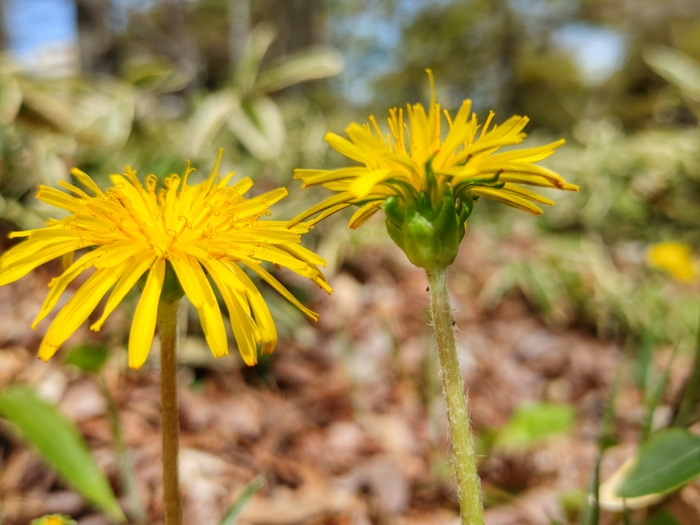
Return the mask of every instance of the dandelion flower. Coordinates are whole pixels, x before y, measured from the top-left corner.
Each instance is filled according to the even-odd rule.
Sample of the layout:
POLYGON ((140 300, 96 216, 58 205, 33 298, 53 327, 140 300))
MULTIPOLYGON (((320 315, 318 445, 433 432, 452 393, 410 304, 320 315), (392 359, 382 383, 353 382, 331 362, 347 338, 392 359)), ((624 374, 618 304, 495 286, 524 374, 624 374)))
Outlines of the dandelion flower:
POLYGON ((387 232, 414 265, 425 269, 429 287, 432 319, 435 332, 452 443, 457 490, 462 524, 479 525, 484 523, 480 484, 476 467, 476 458, 453 329, 454 323, 448 298, 446 268, 454 261, 475 202, 481 197, 494 200, 535 215, 543 213, 538 204, 554 205, 553 201, 521 185, 577 191, 578 187, 565 181, 559 174, 535 163, 550 156, 563 140, 537 147, 501 150, 524 142, 527 117, 513 116, 499 126, 493 125, 494 113, 480 126, 468 100, 464 101, 454 118, 445 110, 444 117, 449 129, 442 138, 443 113, 436 99, 432 73, 428 70, 432 97, 428 111, 420 104, 407 105, 405 117, 402 109, 390 109, 388 122, 389 132, 385 136, 372 115, 365 126, 353 123, 346 129, 347 139, 332 133, 326 134, 326 140, 335 150, 360 164, 333 170, 298 169, 294 177, 301 179, 304 187, 320 185, 336 193, 297 217, 290 224, 314 217, 312 224, 350 206, 360 207, 350 219, 349 228, 358 228, 381 208, 385 211, 387 232))
POLYGON ((27 237, 0 257, 0 286, 16 281, 40 265, 58 257, 70 258, 75 251, 92 247, 49 284, 50 290, 32 327, 36 327, 56 305, 69 284, 79 275, 92 267, 94 271, 60 310, 51 324, 40 346, 39 357, 47 361, 90 315, 110 290, 103 312, 90 328, 98 332, 106 319, 143 275, 148 273, 131 327, 129 339, 129 365, 136 369, 145 362, 154 336, 158 306, 168 266, 172 268, 183 290, 197 310, 206 339, 214 357, 228 354, 227 337, 220 308, 209 278, 217 287, 228 310, 235 339, 242 357, 249 366, 255 364, 259 344, 263 353, 272 353, 278 340, 275 325, 262 295, 243 267, 257 274, 311 318, 317 319, 318 315, 305 307, 262 266, 263 261, 274 263, 310 279, 330 293, 330 288, 318 268, 324 260, 300 244, 300 236, 308 231, 307 224, 262 219, 270 214, 269 207, 287 195, 287 189, 280 188, 250 199, 243 196, 254 184, 249 177, 230 185, 233 173, 218 175, 221 153, 210 177, 200 184, 188 185, 188 177, 193 169, 188 166, 183 177, 173 174, 165 179, 163 188, 157 189, 157 178, 150 174, 142 185, 132 169, 127 167, 124 175, 111 175, 112 187, 103 192, 88 175, 77 169, 71 171, 86 190, 65 182, 60 183, 67 192, 44 186, 40 187, 36 198, 70 213, 62 220, 50 220, 44 228, 11 233, 10 238, 27 237))
MULTIPOLYGON (((465 222, 472 210, 474 202, 481 197, 494 200, 535 215, 543 213, 538 204, 554 205, 553 201, 526 188, 521 185, 577 191, 578 187, 565 181, 558 173, 534 163, 546 158, 564 143, 563 139, 543 146, 499 151, 502 147, 521 145, 526 135, 523 130, 530 119, 523 116, 513 116, 500 125, 493 125, 494 113, 490 113, 483 125, 479 125, 476 115, 471 112, 471 100, 465 100, 454 118, 436 102, 432 73, 428 70, 431 88, 431 100, 428 112, 421 104, 407 105, 405 115, 403 109, 391 108, 388 121, 389 133, 384 136, 373 115, 367 125, 351 124, 346 129, 347 139, 329 132, 324 139, 336 150, 361 165, 331 170, 297 169, 294 176, 302 181, 304 187, 320 185, 337 193, 298 216, 293 222, 305 220, 316 215, 313 224, 351 205, 360 207, 349 221, 349 228, 356 229, 381 208, 386 212, 388 232, 416 265, 426 267, 418 256, 413 258, 405 246, 412 217, 416 212, 428 221, 446 223, 426 233, 453 248, 464 235, 465 222), (443 115, 449 128, 442 139, 443 115), (443 209, 443 204, 455 211, 443 209)), ((450 256, 444 256, 438 264, 442 265, 450 256)))
POLYGON ((654 267, 665 271, 678 281, 687 282, 693 282, 696 278, 696 270, 694 262, 692 258, 692 252, 690 247, 680 242, 664 242, 653 245, 647 252, 647 260, 650 265, 654 267))

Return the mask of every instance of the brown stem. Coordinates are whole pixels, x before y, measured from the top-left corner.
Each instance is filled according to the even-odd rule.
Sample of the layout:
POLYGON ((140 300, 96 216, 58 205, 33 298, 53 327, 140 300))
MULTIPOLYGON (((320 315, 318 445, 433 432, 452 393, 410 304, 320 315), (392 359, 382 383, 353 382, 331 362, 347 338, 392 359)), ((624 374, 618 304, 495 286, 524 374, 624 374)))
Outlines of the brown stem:
POLYGON ((178 461, 179 437, 179 426, 177 390, 177 320, 180 301, 175 301, 169 304, 160 302, 158 315, 160 330, 161 352, 161 398, 162 446, 164 505, 164 513, 165 525, 182 525, 181 497, 179 486, 178 461))

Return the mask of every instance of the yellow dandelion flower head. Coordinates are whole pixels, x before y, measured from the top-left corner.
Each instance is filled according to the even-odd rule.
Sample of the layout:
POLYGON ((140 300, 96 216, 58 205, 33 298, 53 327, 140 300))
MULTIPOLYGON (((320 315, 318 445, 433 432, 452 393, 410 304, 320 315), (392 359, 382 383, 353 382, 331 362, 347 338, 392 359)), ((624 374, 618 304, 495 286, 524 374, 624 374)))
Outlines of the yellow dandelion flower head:
POLYGON ((44 186, 40 187, 36 198, 69 212, 65 219, 49 221, 45 227, 28 231, 14 232, 9 236, 28 238, 0 256, 0 286, 16 281, 44 263, 85 248, 95 248, 81 256, 50 284, 50 290, 34 323, 33 328, 55 307, 66 288, 78 275, 89 269, 95 270, 57 313, 41 344, 38 357, 47 361, 90 315, 110 289, 102 315, 89 327, 96 332, 143 275, 148 274, 131 325, 129 341, 129 365, 136 369, 146 361, 153 340, 159 303, 166 273, 166 262, 172 267, 183 290, 197 310, 207 342, 215 357, 228 354, 228 342, 221 312, 209 278, 219 290, 228 310, 237 346, 247 365, 256 364, 258 344, 263 354, 273 352, 277 342, 277 333, 269 310, 260 292, 242 267, 253 271, 314 320, 319 316, 303 305, 261 265, 266 261, 282 266, 313 281, 330 293, 330 289, 318 267, 325 264, 324 260, 300 244, 301 235, 309 230, 308 224, 267 219, 270 206, 287 195, 287 189, 280 188, 250 199, 243 196, 254 184, 249 177, 231 184, 233 173, 218 175, 221 152, 210 177, 199 184, 188 184, 188 177, 193 170, 188 166, 183 177, 174 174, 164 179, 164 187, 158 189, 156 176, 150 174, 143 185, 128 166, 123 175, 110 175, 112 187, 104 191, 86 174, 75 168, 72 172, 86 190, 65 182, 59 184, 70 193, 44 186))
POLYGON ((384 136, 373 115, 365 126, 353 123, 346 128, 347 139, 332 133, 326 135, 326 141, 336 150, 361 165, 331 170, 297 169, 294 177, 301 179, 304 187, 320 185, 337 193, 294 218, 293 223, 316 216, 311 225, 353 204, 360 207, 350 219, 349 227, 354 229, 364 223, 381 208, 385 211, 387 230, 390 236, 404 251, 412 263, 427 270, 446 267, 454 261, 475 201, 482 197, 498 201, 523 211, 538 215, 543 212, 537 204, 555 205, 553 201, 520 185, 578 191, 578 187, 565 181, 558 173, 534 163, 547 158, 564 140, 537 147, 499 151, 503 147, 514 146, 524 142, 527 117, 513 116, 500 125, 493 125, 494 113, 490 113, 481 127, 471 108, 471 100, 465 100, 454 118, 437 103, 432 73, 428 69, 431 89, 431 103, 427 112, 421 104, 407 105, 405 116, 403 109, 391 108, 388 123, 389 132, 384 136), (443 116, 449 128, 442 139, 443 116))
POLYGON ((427 70, 431 87, 431 100, 428 112, 421 104, 407 105, 406 112, 399 108, 390 109, 388 123, 389 133, 383 134, 373 115, 367 125, 352 123, 346 128, 347 139, 329 132, 324 139, 337 151, 362 165, 333 170, 297 169, 294 176, 302 181, 304 187, 321 185, 338 193, 294 219, 303 220, 319 213, 314 223, 351 205, 361 206, 350 220, 349 226, 354 229, 370 218, 389 197, 395 196, 403 200, 415 199, 420 192, 435 193, 439 197, 445 184, 452 187, 454 198, 469 205, 480 197, 498 201, 523 211, 538 215, 543 212, 536 204, 555 205, 552 200, 520 186, 524 185, 578 191, 578 187, 565 181, 559 174, 535 163, 551 155, 555 149, 564 143, 563 139, 543 146, 498 152, 500 148, 521 144, 527 135, 522 131, 530 119, 523 116, 513 116, 500 125, 493 125, 494 113, 490 112, 483 125, 479 125, 470 100, 465 100, 454 118, 436 102, 434 81, 431 71, 427 70), (448 127, 447 135, 442 139, 443 115, 448 127))
POLYGON ((647 253, 647 260, 650 265, 666 272, 678 281, 687 282, 695 281, 697 277, 696 267, 692 257, 692 251, 690 247, 680 242, 661 242, 650 247, 647 253))

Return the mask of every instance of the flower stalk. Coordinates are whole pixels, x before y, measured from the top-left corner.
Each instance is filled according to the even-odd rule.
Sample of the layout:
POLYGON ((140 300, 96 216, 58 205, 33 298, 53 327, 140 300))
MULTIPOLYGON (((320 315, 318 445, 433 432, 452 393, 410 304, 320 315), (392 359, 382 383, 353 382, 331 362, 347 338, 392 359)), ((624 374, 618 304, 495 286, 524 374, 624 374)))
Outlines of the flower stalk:
POLYGON ((475 450, 470 424, 467 397, 465 393, 454 336, 453 323, 447 288, 446 268, 426 270, 429 286, 431 315, 437 342, 443 387, 443 393, 446 404, 453 454, 453 467, 456 479, 461 521, 462 525, 484 525, 483 507, 481 495, 480 482, 477 472, 475 450))
POLYGON ((164 525, 182 525, 181 498, 179 484, 178 457, 179 445, 179 423, 177 389, 177 321, 180 304, 178 299, 171 302, 161 301, 159 305, 158 313, 161 347, 161 403, 163 483, 164 525))

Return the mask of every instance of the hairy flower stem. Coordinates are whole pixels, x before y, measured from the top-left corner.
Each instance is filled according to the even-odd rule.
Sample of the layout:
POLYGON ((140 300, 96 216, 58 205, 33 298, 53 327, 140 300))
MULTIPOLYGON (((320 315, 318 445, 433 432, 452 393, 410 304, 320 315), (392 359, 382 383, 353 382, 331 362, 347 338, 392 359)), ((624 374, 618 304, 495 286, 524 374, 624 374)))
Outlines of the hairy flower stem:
POLYGON ((177 320, 180 301, 176 300, 171 303, 160 301, 158 313, 158 318, 160 330, 161 352, 161 404, 163 481, 164 517, 165 525, 182 525, 181 497, 179 486, 178 461, 179 437, 179 425, 177 391, 177 320))
POLYGON ((480 482, 477 472, 474 444, 470 426, 466 395, 464 389, 454 337, 453 322, 447 289, 446 270, 444 269, 426 270, 429 285, 431 314, 437 341, 443 386, 451 437, 454 460, 453 466, 457 483, 458 498, 462 525, 484 525, 483 506, 481 497, 480 482))

